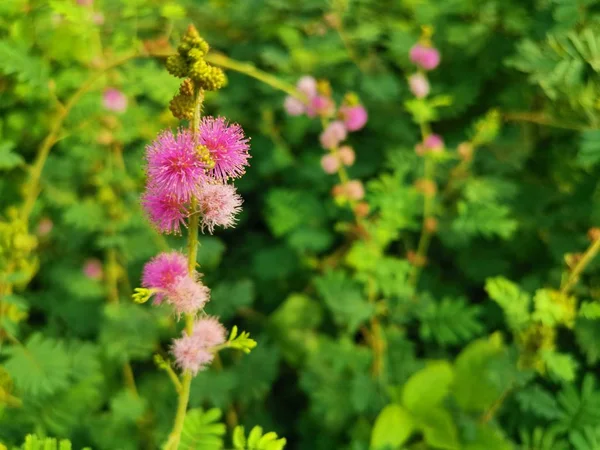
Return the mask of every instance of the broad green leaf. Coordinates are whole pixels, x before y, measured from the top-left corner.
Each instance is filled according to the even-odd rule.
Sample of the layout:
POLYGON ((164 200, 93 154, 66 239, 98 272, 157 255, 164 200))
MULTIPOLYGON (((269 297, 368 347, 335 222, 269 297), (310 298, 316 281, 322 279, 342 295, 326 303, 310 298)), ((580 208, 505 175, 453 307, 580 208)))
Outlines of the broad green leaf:
POLYGON ((432 447, 437 449, 458 450, 460 449, 458 438, 458 431, 451 414, 441 407, 434 407, 429 409, 420 411, 415 417, 415 426, 423 432, 425 442, 432 447))
POLYGON ((446 361, 435 361, 430 363, 424 368, 412 375, 408 380, 404 386, 402 396, 402 404, 410 411, 421 411, 428 410, 440 404, 448 393, 452 384, 454 378, 453 367, 446 361))
POLYGON ((405 409, 395 403, 387 406, 381 411, 376 420, 371 435, 371 440, 370 449, 374 450, 390 448, 397 449, 410 437, 414 429, 413 421, 409 413, 405 409))
POLYGON ((529 295, 521 290, 518 285, 502 277, 496 277, 486 280, 485 288, 490 298, 496 302, 503 309, 506 319, 511 330, 516 331, 523 329, 530 320, 530 299, 529 295))

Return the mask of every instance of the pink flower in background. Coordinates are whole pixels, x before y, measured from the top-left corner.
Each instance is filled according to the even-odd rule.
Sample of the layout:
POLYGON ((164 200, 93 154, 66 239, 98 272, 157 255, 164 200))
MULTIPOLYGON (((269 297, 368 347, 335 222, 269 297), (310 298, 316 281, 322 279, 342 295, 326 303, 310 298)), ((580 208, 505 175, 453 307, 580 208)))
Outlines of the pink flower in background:
POLYGON ((194 313, 201 309, 209 300, 210 296, 210 289, 188 275, 178 277, 172 285, 168 289, 166 293, 166 299, 168 303, 172 305, 175 311, 178 315, 194 313))
POLYGON ((295 97, 291 96, 286 96, 284 103, 284 107, 287 113, 291 116, 297 116, 301 115, 306 112, 306 105, 299 99, 295 97))
POLYGON ((224 182, 231 178, 237 178, 241 176, 245 173, 245 167, 249 165, 248 160, 250 158, 249 151, 249 139, 245 137, 242 128, 237 124, 228 124, 226 120, 222 117, 216 118, 209 116, 203 118, 199 128, 199 143, 207 148, 214 165, 208 172, 216 179, 224 182))
POLYGON ((430 70, 435 69, 439 65, 440 61, 440 54, 438 50, 432 47, 425 46, 420 44, 415 44, 411 49, 409 55, 411 61, 418 66, 426 70, 430 70))
MULTIPOLYGON (((92 16, 92 20, 94 24, 99 25, 103 25, 105 20, 104 14, 100 12, 95 12, 92 16)), ((125 106, 127 104, 125 99, 125 106)))
POLYGON ((311 76, 308 75, 301 77, 298 81, 296 86, 297 90, 303 94, 309 99, 314 98, 317 94, 317 82, 315 78, 311 76))
POLYGON ((185 202, 170 194, 151 186, 141 197, 141 203, 149 219, 158 231, 167 234, 180 234, 181 230, 181 226, 185 226, 185 220, 189 214, 185 202))
POLYGON ((103 94, 103 104, 106 109, 110 111, 119 112, 124 112, 127 108, 128 103, 127 98, 120 90, 113 88, 107 88, 103 94))
POLYGON ((310 99, 307 109, 307 117, 313 117, 317 115, 330 116, 334 113, 335 109, 335 105, 332 99, 320 95, 318 95, 310 99))
POLYGON ((194 375, 211 363, 214 357, 212 353, 206 350, 195 336, 190 336, 185 334, 182 337, 174 340, 171 350, 172 354, 174 355, 176 364, 184 371, 189 371, 194 375))
POLYGON ((347 132, 343 122, 339 121, 332 121, 327 127, 320 135, 320 140, 321 144, 325 149, 329 149, 337 147, 341 141, 345 139, 347 135, 347 132))
POLYGON ((93 0, 76 0, 78 5, 83 6, 92 6, 93 4, 93 0))
POLYGON ((444 147, 444 142, 440 135, 434 134, 429 134, 425 139, 423 143, 424 149, 434 152, 438 152, 442 151, 444 147))
POLYGON ((195 337, 202 347, 208 348, 217 346, 224 343, 226 339, 226 331, 223 325, 218 320, 216 317, 207 316, 196 321, 193 326, 193 331, 192 335, 195 337))
POLYGON ((346 166, 350 166, 354 164, 355 160, 355 153, 352 147, 346 145, 342 146, 338 149, 338 156, 341 162, 346 166))
POLYGON ((172 251, 160 254, 145 264, 142 277, 142 286, 146 288, 156 290, 155 297, 155 303, 160 303, 175 284, 181 277, 186 277, 188 273, 187 258, 181 252, 172 251))
POLYGON ((201 161, 198 154, 194 148, 193 135, 187 130, 181 129, 176 136, 169 130, 164 132, 146 149, 147 171, 149 179, 149 184, 155 190, 161 191, 175 199, 183 201, 189 200, 196 191, 200 181, 206 177, 205 168, 206 164, 201 161))
POLYGON ((414 96, 418 98, 422 98, 426 97, 429 93, 430 87, 429 83, 427 79, 424 75, 420 73, 416 73, 409 77, 409 85, 410 89, 414 96))
POLYGON ((103 269, 101 261, 97 259, 87 259, 84 264, 83 268, 83 272, 86 277, 93 280, 99 280, 103 278, 103 269))
POLYGON ((321 165, 325 173, 330 174, 336 173, 340 166, 340 160, 335 155, 331 154, 326 154, 321 159, 321 165))
POLYGON ((365 108, 361 105, 356 105, 354 106, 342 106, 339 110, 340 114, 343 119, 345 127, 349 131, 356 131, 364 127, 368 119, 368 114, 365 108))
POLYGON ((228 228, 234 226, 236 221, 236 216, 241 210, 242 198, 237 194, 236 189, 233 185, 223 184, 211 184, 205 183, 200 188, 197 195, 197 199, 198 209, 201 214, 200 218, 202 230, 207 229, 211 235, 214 231, 215 226, 220 226, 224 228, 228 228))
POLYGON ((345 188, 345 192, 348 198, 354 200, 360 200, 365 197, 365 193, 364 188, 362 182, 358 180, 351 180, 346 183, 345 188))
POLYGON ((45 236, 49 234, 52 230, 53 228, 53 224, 52 220, 46 217, 42 218, 38 224, 37 230, 37 234, 40 236, 45 236))

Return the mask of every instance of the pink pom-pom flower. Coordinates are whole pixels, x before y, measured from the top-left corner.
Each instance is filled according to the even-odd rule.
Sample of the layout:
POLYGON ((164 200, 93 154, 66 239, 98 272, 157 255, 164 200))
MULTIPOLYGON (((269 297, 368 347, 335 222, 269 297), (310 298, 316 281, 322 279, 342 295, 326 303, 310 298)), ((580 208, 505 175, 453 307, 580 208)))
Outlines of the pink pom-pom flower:
POLYGON ((215 226, 220 226, 224 228, 228 228, 234 226, 236 222, 236 215, 241 211, 242 199, 237 193, 236 189, 233 185, 225 184, 211 184, 205 183, 200 188, 197 195, 197 199, 198 209, 201 215, 201 225, 203 232, 206 227, 211 235, 214 231, 215 226))
POLYGON ((185 314, 191 314, 196 312, 201 309, 210 299, 210 289, 189 275, 178 277, 175 281, 169 288, 166 293, 167 303, 171 304, 178 316, 185 314))
POLYGON ((354 200, 361 200, 365 195, 364 186, 360 180, 351 180, 346 183, 345 188, 345 192, 348 198, 354 200))
POLYGON ((436 68, 439 64, 441 59, 440 54, 438 50, 432 47, 425 46, 421 44, 415 44, 411 49, 409 55, 411 61, 418 66, 425 70, 432 70, 436 68))
POLYGON ((295 97, 291 96, 286 96, 284 103, 284 108, 289 116, 297 116, 301 115, 306 112, 306 105, 299 99, 295 97))
POLYGON ((198 143, 208 149, 209 155, 211 162, 208 172, 214 179, 224 182, 231 178, 237 178, 241 176, 245 173, 245 167, 249 165, 249 139, 245 137, 242 128, 237 124, 230 124, 222 117, 216 118, 207 116, 202 119, 199 129, 199 138, 198 143))
POLYGON ((343 122, 339 121, 332 121, 320 135, 320 142, 324 149, 331 149, 337 147, 341 141, 345 139, 347 135, 347 132, 343 122))
POLYGON ((317 94, 317 82, 315 78, 309 75, 305 75, 300 78, 297 83, 296 87, 298 91, 305 95, 308 99, 315 97, 317 94))
POLYGON ((171 349, 172 354, 174 355, 176 364, 184 371, 188 371, 195 375, 201 370, 207 367, 214 360, 214 355, 199 343, 197 338, 192 335, 190 336, 184 333, 182 337, 174 340, 171 349))
POLYGON ((117 112, 124 112, 127 108, 127 97, 119 90, 115 88, 107 88, 103 94, 103 105, 107 110, 117 112))
POLYGON ((226 339, 226 331, 224 326, 220 323, 216 317, 207 316, 197 320, 194 324, 192 335, 197 339, 200 345, 206 348, 214 347, 224 343, 226 339))
POLYGON ((359 130, 364 127, 368 119, 368 114, 365 108, 361 105, 355 105, 353 106, 342 106, 339 111, 342 118, 345 126, 348 131, 355 131, 359 130))
POLYGON ((345 146, 341 146, 338 150, 338 156, 341 162, 346 166, 350 166, 354 164, 355 160, 355 153, 352 147, 351 147, 347 145, 343 145, 345 146))
POLYGON ((83 268, 83 272, 86 277, 93 280, 98 280, 102 279, 103 275, 103 270, 102 263, 99 259, 92 258, 85 261, 83 268))
POLYGON ((188 275, 187 258, 181 252, 172 251, 162 253, 158 255, 144 265, 142 280, 142 286, 149 289, 155 290, 155 303, 160 303, 179 279, 188 275))
POLYGON ((146 148, 147 171, 150 185, 154 188, 172 196, 179 200, 188 201, 196 191, 200 181, 206 178, 205 168, 206 164, 201 161, 194 147, 193 136, 188 130, 181 129, 176 136, 169 130, 161 133, 155 141, 146 148))
POLYGON ((171 234, 171 233, 178 234, 181 232, 181 226, 185 224, 185 219, 189 216, 185 202, 179 199, 174 195, 163 191, 154 186, 150 186, 142 196, 141 201, 143 207, 149 219, 157 230, 162 233, 171 234))
POLYGON ((422 98, 426 97, 429 93, 430 87, 429 83, 427 79, 422 73, 417 73, 410 76, 408 82, 409 80, 409 86, 411 91, 416 98, 422 98))
POLYGON ((437 152, 441 152, 444 148, 444 142, 442 137, 436 134, 430 134, 424 139, 423 146, 426 151, 437 152))
POLYGON ((321 159, 321 165, 325 173, 330 174, 336 173, 340 166, 340 161, 338 157, 332 154, 325 154, 321 159))

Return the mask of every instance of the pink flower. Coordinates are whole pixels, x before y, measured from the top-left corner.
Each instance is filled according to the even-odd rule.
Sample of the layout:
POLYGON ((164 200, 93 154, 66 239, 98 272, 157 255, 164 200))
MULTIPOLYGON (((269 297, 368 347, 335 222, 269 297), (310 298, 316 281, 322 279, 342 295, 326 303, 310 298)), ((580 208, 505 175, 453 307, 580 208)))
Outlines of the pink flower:
POLYGON ((365 197, 365 193, 364 188, 362 182, 358 180, 351 180, 346 183, 345 188, 345 192, 348 198, 354 200, 360 200, 365 197))
POLYGON ((182 337, 174 340, 171 349, 171 351, 175 358, 176 363, 183 371, 189 371, 194 375, 211 363, 214 357, 212 353, 206 350, 195 336, 190 336, 184 333, 182 337))
POLYGON ((141 203, 149 218, 152 223, 159 232, 170 234, 180 234, 182 225, 185 225, 185 219, 189 216, 185 203, 173 195, 165 192, 159 189, 155 186, 150 186, 142 196, 141 203))
POLYGON ((291 96, 286 96, 284 103, 284 108, 289 116, 298 116, 306 112, 306 105, 299 99, 295 97, 291 96))
POLYGON ((332 99, 328 97, 318 95, 312 98, 311 98, 307 107, 307 117, 313 117, 317 115, 321 115, 326 117, 330 116, 334 113, 335 109, 335 105, 332 99))
POLYGON ((124 112, 127 107, 127 98, 122 92, 117 89, 113 88, 108 88, 104 91, 103 98, 103 105, 107 110, 117 112, 124 112))
POLYGON ((84 264, 83 268, 83 272, 86 277, 93 280, 99 280, 103 278, 103 269, 101 261, 97 259, 87 259, 84 264))
POLYGON ((411 48, 409 56, 411 61, 418 66, 426 70, 430 70, 435 69, 439 65, 440 61, 440 54, 438 50, 432 47, 425 46, 420 44, 416 44, 411 48))
POLYGON ((311 76, 306 75, 306 76, 301 77, 298 81, 296 86, 298 91, 305 95, 309 100, 317 95, 317 82, 315 78, 311 76))
POLYGON ((409 85, 410 89, 414 96, 418 98, 422 98, 426 97, 429 93, 430 87, 429 83, 427 79, 424 75, 420 73, 416 73, 409 77, 409 85))
POLYGON ((37 230, 37 234, 40 236, 45 236, 49 234, 52 230, 53 228, 53 224, 52 220, 46 217, 42 218, 38 224, 37 230))
POLYGON ((176 136, 169 130, 163 132, 158 137, 146 150, 147 170, 150 185, 156 190, 160 191, 177 200, 188 201, 197 190, 199 182, 206 177, 205 170, 206 164, 202 162, 194 147, 192 134, 187 130, 180 129, 176 136))
POLYGON ((444 142, 440 135, 434 134, 429 134, 425 139, 423 143, 424 149, 434 152, 438 152, 442 151, 444 147, 444 142))
POLYGON ((335 155, 331 154, 326 154, 321 159, 321 165, 325 173, 330 174, 336 173, 340 166, 340 160, 335 155))
POLYGON ((356 131, 364 127, 368 119, 368 114, 365 108, 361 105, 356 105, 354 106, 342 106, 339 110, 340 114, 343 119, 345 127, 349 131, 356 131))
POLYGON ((325 130, 321 133, 320 138, 321 145, 326 149, 331 149, 337 147, 341 141, 345 139, 347 135, 346 129, 343 122, 339 121, 334 121, 329 124, 325 130))
POLYGON ((180 252, 173 251, 166 253, 162 253, 157 256, 148 262, 144 267, 142 278, 142 287, 156 290, 155 297, 155 303, 160 303, 168 292, 180 278, 188 276, 188 269, 187 258, 180 252))
POLYGON ((214 231, 215 226, 220 226, 224 228, 228 228, 234 226, 236 222, 236 216, 241 210, 242 198, 237 194, 236 189, 233 185, 223 184, 213 184, 205 183, 200 188, 197 195, 197 202, 199 211, 201 214, 201 225, 203 232, 206 227, 211 235, 214 231))
POLYGON ((93 0, 77 0, 77 4, 81 6, 91 6, 93 4, 93 0))
POLYGON ((207 316, 198 320, 194 324, 192 334, 203 347, 208 348, 214 347, 224 343, 226 339, 226 331, 223 325, 218 320, 216 317, 207 316))
POLYGON ((209 170, 209 174, 218 180, 225 182, 229 178, 237 178, 241 176, 245 173, 245 167, 249 165, 248 160, 250 158, 249 151, 249 141, 244 135, 242 128, 237 124, 228 124, 224 118, 216 118, 207 116, 202 119, 199 130, 199 143, 207 148, 211 162, 214 166, 209 170))
POLYGON ((179 316, 182 314, 191 314, 196 312, 201 309, 210 299, 210 289, 188 275, 177 277, 174 283, 170 286, 166 292, 167 302, 172 305, 175 311, 179 316))
POLYGON ((95 12, 92 17, 92 20, 94 24, 99 25, 103 25, 105 21, 105 18, 103 13, 99 12, 95 12))
POLYGON ((352 147, 346 145, 342 146, 338 149, 338 156, 341 162, 346 166, 350 166, 354 164, 355 160, 355 153, 352 147))

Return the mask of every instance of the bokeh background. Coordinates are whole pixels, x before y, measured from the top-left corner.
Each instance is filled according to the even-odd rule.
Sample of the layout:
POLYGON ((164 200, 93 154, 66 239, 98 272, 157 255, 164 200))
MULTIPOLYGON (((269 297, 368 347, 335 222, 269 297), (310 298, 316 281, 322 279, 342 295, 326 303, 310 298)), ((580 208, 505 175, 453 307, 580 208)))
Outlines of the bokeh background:
POLYGON ((227 433, 196 424, 188 448, 229 448, 232 427, 260 425, 287 438, 287 449, 472 449, 600 449, 600 390, 593 388, 600 357, 600 265, 592 259, 571 297, 552 297, 590 244, 589 229, 600 226, 600 2, 593 0, 245 0, 241 1, 3 0, 0 4, 0 443, 19 446, 27 433, 71 439, 75 448, 120 449, 159 448, 171 427, 177 398, 166 374, 155 366, 152 355, 163 354, 180 327, 166 310, 130 301, 144 263, 161 250, 185 248, 185 237, 157 235, 148 224, 138 203, 144 183, 143 149, 163 128, 179 126, 167 107, 179 84, 163 67, 164 58, 191 22, 211 45, 214 54, 228 56, 227 87, 206 97, 205 112, 240 123, 251 140, 251 168, 237 184, 245 205, 236 228, 200 237, 199 261, 213 295, 207 311, 250 332, 260 345, 248 355, 224 353, 221 362, 193 379, 191 408, 220 409, 227 433), (372 247, 352 226, 353 214, 330 195, 337 178, 321 170, 320 121, 304 117, 288 117, 282 105, 286 95, 263 72, 292 87, 303 74, 328 81, 338 103, 348 91, 356 93, 370 114, 366 127, 348 138, 358 157, 348 173, 366 184, 373 229, 386 235, 385 245, 372 247), (406 78, 416 70, 407 56, 426 26, 433 30, 432 41, 442 54, 441 67, 430 73, 432 128, 445 139, 448 157, 441 162, 436 181, 446 195, 436 205, 437 225, 417 289, 408 283, 409 255, 417 249, 424 201, 414 182, 423 176, 423 161, 413 150, 421 138, 406 78), (456 147, 483 130, 488 138, 456 185, 447 182, 460 159, 456 147), (534 303, 543 310, 522 330, 510 316, 528 318, 527 298, 543 287, 550 291, 534 303), (410 409, 412 420, 392 409, 373 438, 376 418, 391 403, 410 409), (373 318, 380 318, 382 349, 372 348, 368 338, 373 318), (408 379, 419 386, 412 409, 407 407, 405 388, 408 379), (414 381, 432 359, 443 366, 414 381), (504 277, 497 290, 490 293, 489 278, 504 277), (439 385, 448 387, 433 400, 426 394, 439 385), (374 357, 383 361, 380 370, 373 370, 374 357), (111 93, 118 105, 105 103, 111 93), (404 438, 392 430, 408 430, 404 438))

